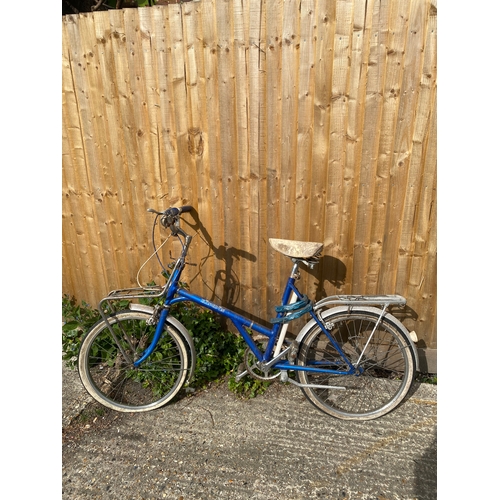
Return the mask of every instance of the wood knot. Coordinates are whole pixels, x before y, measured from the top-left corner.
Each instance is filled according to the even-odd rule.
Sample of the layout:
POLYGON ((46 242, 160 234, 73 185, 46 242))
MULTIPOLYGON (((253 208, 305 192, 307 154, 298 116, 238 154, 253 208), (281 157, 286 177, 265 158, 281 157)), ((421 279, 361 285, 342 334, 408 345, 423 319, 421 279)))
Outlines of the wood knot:
POLYGON ((191 155, 196 156, 202 156, 204 149, 204 143, 201 129, 196 127, 188 129, 188 150, 191 155))

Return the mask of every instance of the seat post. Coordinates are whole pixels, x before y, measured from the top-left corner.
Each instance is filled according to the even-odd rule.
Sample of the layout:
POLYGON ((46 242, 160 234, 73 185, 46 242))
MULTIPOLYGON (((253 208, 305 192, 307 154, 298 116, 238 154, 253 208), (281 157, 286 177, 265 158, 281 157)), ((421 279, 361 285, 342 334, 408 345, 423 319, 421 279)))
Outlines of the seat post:
MULTIPOLYGON (((274 349, 274 356, 277 356, 281 351, 282 346, 288 329, 289 323, 284 323, 281 328, 280 334, 277 342, 274 349)), ((292 258, 293 265, 292 270, 290 275, 290 279, 296 280, 300 279, 299 267, 299 263, 296 259, 292 258)), ((292 291, 288 304, 293 304, 298 301, 298 296, 292 291)))
POLYGON ((297 279, 301 278, 300 277, 299 266, 299 262, 295 259, 292 258, 293 265, 292 270, 290 274, 290 278, 297 279))
MULTIPOLYGON (((277 342, 274 349, 274 356, 277 356, 281 351, 284 340, 288 329, 289 323, 284 323, 281 328, 280 334, 277 342)), ((288 304, 292 304, 296 303, 298 298, 293 290, 289 301, 288 304)), ((298 267, 298 263, 295 263, 294 268, 298 267)))

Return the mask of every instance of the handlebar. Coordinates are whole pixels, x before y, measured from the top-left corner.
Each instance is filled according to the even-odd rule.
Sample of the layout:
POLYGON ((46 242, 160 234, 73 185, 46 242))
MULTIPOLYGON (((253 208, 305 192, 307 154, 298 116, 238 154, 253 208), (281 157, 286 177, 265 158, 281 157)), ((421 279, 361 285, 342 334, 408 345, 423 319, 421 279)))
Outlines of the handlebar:
POLYGON ((148 212, 153 213, 161 217, 160 221, 163 226, 167 228, 173 225, 178 220, 179 216, 183 213, 189 212, 193 210, 193 206, 182 206, 180 207, 171 207, 162 212, 159 212, 151 208, 147 209, 148 212))

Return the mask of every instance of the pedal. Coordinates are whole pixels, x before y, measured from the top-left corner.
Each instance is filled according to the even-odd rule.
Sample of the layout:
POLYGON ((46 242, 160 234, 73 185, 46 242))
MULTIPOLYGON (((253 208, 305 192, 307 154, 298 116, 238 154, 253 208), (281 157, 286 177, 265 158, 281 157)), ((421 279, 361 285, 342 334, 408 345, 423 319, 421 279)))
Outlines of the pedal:
POLYGON ((235 381, 238 382, 245 376, 248 375, 248 371, 245 369, 243 368, 245 367, 244 363, 243 363, 239 365, 239 370, 244 369, 242 372, 238 373, 235 377, 235 381))

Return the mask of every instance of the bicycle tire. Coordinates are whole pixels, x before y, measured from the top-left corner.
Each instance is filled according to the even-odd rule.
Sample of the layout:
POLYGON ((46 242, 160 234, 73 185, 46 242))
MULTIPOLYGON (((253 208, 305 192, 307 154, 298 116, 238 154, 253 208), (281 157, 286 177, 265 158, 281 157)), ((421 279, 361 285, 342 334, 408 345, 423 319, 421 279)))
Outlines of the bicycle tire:
MULTIPOLYGON (((352 364, 356 363, 372 332, 373 334, 360 363, 361 370, 353 375, 341 375, 298 371, 299 381, 303 384, 310 384, 340 387, 345 389, 327 389, 307 387, 301 388, 308 401, 322 411, 334 417, 345 420, 369 420, 381 417, 393 410, 402 402, 409 391, 415 377, 416 365, 409 338, 392 315, 387 313, 375 329, 381 310, 372 307, 358 308, 337 307, 324 312, 322 317, 328 328, 330 334, 341 347, 343 352, 352 364)), ((304 334, 298 356, 298 364, 302 366, 312 365, 313 361, 315 366, 336 364, 336 370, 348 370, 347 365, 321 328, 316 323, 304 334)))
POLYGON ((124 310, 107 318, 115 337, 111 333, 103 319, 95 324, 82 341, 78 361, 79 374, 84 387, 95 400, 107 407, 120 412, 141 412, 153 410, 162 406, 173 399, 181 389, 186 379, 189 366, 189 360, 184 341, 176 331, 166 323, 163 334, 154 350, 137 369, 133 364, 150 344, 157 325, 148 325, 147 321, 151 315, 143 312, 124 310))

